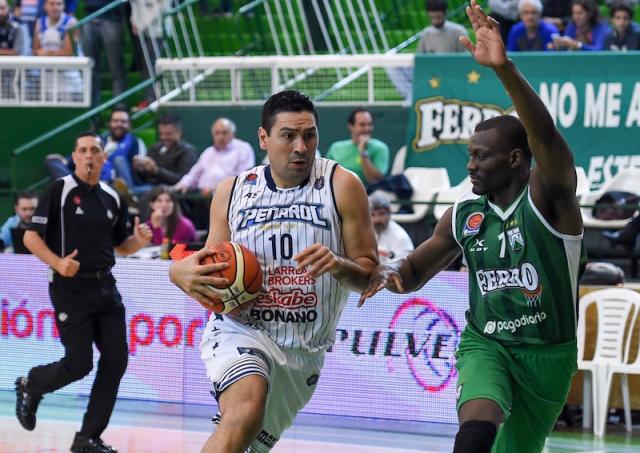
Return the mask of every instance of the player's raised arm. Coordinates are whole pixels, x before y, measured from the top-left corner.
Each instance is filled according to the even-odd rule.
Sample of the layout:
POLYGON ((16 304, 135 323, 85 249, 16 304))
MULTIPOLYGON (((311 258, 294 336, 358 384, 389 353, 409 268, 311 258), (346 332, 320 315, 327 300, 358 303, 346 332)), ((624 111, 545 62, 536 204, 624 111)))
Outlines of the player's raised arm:
POLYGON ((553 120, 542 101, 530 85, 517 69, 512 61, 508 59, 500 35, 498 22, 486 15, 476 1, 472 0, 467 12, 476 34, 477 41, 474 45, 466 36, 460 38, 477 62, 494 70, 513 101, 516 111, 526 130, 531 151, 536 162, 536 166, 532 172, 530 183, 534 202, 551 225, 562 232, 578 235, 582 228, 578 205, 575 199, 576 180, 573 157, 566 143, 554 124, 553 120))
POLYGON ((412 292, 422 287, 435 275, 446 268, 461 252, 459 247, 453 235, 452 222, 452 215, 453 209, 449 208, 437 224, 432 236, 421 244, 405 258, 377 267, 372 271, 368 287, 363 291, 358 306, 362 305, 365 300, 385 288, 393 292, 402 293, 412 292))

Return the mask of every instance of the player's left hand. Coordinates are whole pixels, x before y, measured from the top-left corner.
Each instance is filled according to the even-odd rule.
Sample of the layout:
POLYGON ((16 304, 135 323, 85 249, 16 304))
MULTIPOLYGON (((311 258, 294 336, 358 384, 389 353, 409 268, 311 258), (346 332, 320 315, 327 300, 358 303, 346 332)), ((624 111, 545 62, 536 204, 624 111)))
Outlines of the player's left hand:
POLYGON ((333 273, 339 270, 341 261, 342 258, 335 254, 325 245, 317 243, 306 248, 292 258, 298 263, 298 269, 303 269, 308 267, 307 272, 308 276, 315 278, 327 272, 331 272, 333 273))
POLYGON ((140 219, 137 215, 134 219, 134 236, 137 242, 145 246, 151 241, 152 237, 152 231, 146 223, 140 223, 140 219))
POLYGON ((467 36, 462 36, 459 38, 462 43, 469 51, 479 64, 493 68, 503 67, 508 61, 505 48, 500 33, 500 28, 498 22, 494 19, 486 14, 478 4, 476 0, 471 0, 470 6, 466 8, 466 12, 470 20, 476 35, 476 44, 474 45, 467 36))

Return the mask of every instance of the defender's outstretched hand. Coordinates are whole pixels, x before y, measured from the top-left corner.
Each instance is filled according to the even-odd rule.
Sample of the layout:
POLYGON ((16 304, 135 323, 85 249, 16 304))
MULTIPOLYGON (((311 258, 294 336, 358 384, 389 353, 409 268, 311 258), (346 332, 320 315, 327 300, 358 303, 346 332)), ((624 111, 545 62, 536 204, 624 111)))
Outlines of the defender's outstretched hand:
POLYGON ((485 13, 475 0, 471 0, 470 6, 466 8, 466 12, 470 20, 476 35, 476 44, 474 45, 467 36, 463 36, 459 38, 462 43, 469 51, 479 64, 493 68, 501 67, 508 62, 505 47, 500 34, 499 25, 497 21, 485 13))
POLYGON ((361 307, 366 300, 385 288, 398 293, 404 293, 403 279, 396 269, 383 265, 379 265, 371 272, 368 286, 362 293, 357 306, 361 307))

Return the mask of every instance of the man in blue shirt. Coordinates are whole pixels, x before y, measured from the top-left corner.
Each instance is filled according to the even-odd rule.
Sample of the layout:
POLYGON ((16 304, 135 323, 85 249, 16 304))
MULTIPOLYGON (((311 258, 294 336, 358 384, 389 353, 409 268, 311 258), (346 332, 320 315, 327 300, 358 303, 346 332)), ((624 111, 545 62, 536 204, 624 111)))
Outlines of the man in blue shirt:
POLYGON ((543 6, 540 0, 523 0, 519 2, 518 8, 521 21, 512 27, 509 33, 507 47, 507 51, 542 51, 549 50, 553 45, 553 34, 559 34, 558 29, 553 25, 541 20, 543 6))
MULTIPOLYGON (((100 180, 110 183, 116 178, 131 173, 132 160, 134 156, 146 154, 146 148, 130 131, 131 124, 129 115, 126 109, 117 108, 112 111, 109 124, 109 131, 101 136, 102 145, 108 157, 101 171, 100 180)), ((73 170, 73 166, 71 160, 58 154, 49 154, 45 162, 52 180, 71 174, 73 170)))
MULTIPOLYGON (((13 237, 12 230, 20 229, 24 230, 29 223, 38 203, 38 199, 35 193, 28 191, 24 191, 17 194, 15 199, 14 206, 15 215, 6 220, 0 229, 0 250, 7 249, 16 250, 16 244, 13 243, 13 237)), ((21 249, 24 247, 18 247, 21 249)))

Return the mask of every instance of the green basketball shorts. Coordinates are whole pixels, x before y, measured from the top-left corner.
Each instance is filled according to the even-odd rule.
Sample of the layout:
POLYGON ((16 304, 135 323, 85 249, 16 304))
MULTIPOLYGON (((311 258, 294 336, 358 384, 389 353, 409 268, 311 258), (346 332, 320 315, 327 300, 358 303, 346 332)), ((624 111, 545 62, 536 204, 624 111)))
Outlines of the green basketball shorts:
POLYGON ((542 451, 545 441, 552 429, 562 409, 568 394, 572 378, 577 368, 577 346, 575 341, 558 345, 532 346, 507 346, 483 335, 468 324, 461 335, 461 341, 456 353, 458 374, 457 395, 457 410, 466 402, 477 399, 489 399, 498 404, 503 411, 504 421, 499 429, 492 453, 538 453, 542 451))

